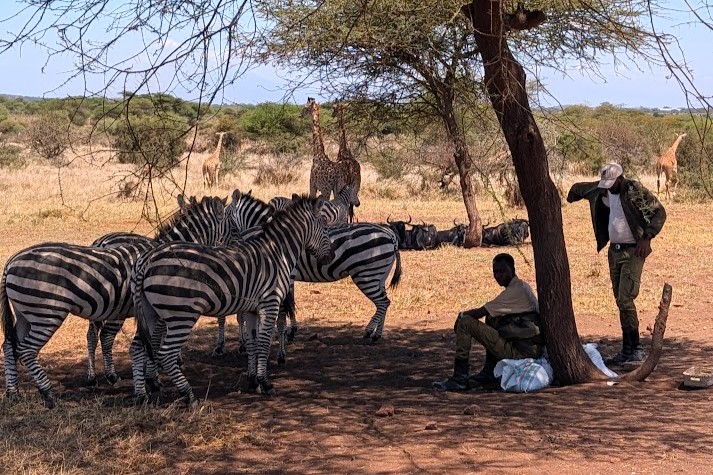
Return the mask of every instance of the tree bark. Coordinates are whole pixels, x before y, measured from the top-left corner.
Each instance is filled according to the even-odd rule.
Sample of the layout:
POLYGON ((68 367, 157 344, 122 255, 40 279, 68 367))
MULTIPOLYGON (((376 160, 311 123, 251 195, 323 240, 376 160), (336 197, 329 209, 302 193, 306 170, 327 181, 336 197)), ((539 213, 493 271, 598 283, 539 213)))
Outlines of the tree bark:
POLYGON ((659 306, 659 312, 655 320, 652 338, 652 348, 647 358, 637 369, 622 376, 621 379, 625 381, 644 381, 651 373, 655 368, 659 360, 662 351, 663 341, 669 309, 672 297, 672 286, 666 282, 663 288, 662 297, 659 306))
POLYGON ((543 140, 531 111, 525 87, 526 76, 523 67, 514 59, 507 42, 503 6, 501 0, 474 0, 463 7, 463 12, 473 23, 475 39, 484 64, 486 88, 509 147, 530 222, 540 309, 549 358, 559 384, 567 385, 601 378, 601 374, 584 352, 577 331, 572 305, 570 271, 564 238, 560 199, 555 186, 550 177, 547 155, 543 140))

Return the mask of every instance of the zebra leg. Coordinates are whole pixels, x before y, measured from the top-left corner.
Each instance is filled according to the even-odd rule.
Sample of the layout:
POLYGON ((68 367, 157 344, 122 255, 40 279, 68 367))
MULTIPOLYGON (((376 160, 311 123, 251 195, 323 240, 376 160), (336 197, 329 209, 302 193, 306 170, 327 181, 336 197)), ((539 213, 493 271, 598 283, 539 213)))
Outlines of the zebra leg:
POLYGON ((113 385, 120 381, 121 379, 116 372, 113 360, 113 346, 116 336, 122 327, 125 319, 123 319, 105 322, 100 333, 100 340, 101 342, 105 376, 108 382, 113 385))
POLYGON ((161 369, 167 372, 169 377, 181 396, 189 407, 193 406, 196 401, 193 391, 188 381, 182 372, 178 363, 181 349, 189 337, 192 329, 198 318, 197 314, 189 316, 170 317, 165 320, 166 328, 166 333, 157 356, 161 369))
POLYGON ((256 370, 257 376, 257 381, 260 386, 262 393, 268 396, 273 396, 277 394, 269 379, 267 371, 270 349, 275 329, 275 323, 279 310, 279 302, 269 301, 260 307, 259 312, 259 331, 257 337, 257 366, 256 370))
POLYGON ((19 395, 18 383, 17 360, 11 341, 6 337, 3 344, 4 360, 4 366, 6 389, 5 396, 10 399, 14 398, 19 395))
POLYGON ((298 330, 298 324, 296 318, 295 312, 294 289, 294 280, 291 276, 290 283, 290 288, 286 297, 285 298, 285 309, 281 308, 281 311, 285 311, 289 316, 290 320, 290 329, 287 335, 287 340, 292 342, 295 338, 296 334, 298 330))
POLYGON ((87 352, 88 358, 87 381, 87 385, 92 386, 96 386, 98 383, 96 378, 95 365, 95 357, 98 340, 98 330, 97 325, 93 322, 89 322, 86 338, 87 338, 87 352))
POLYGON ((241 316, 238 313, 236 316, 238 328, 239 340, 239 347, 238 352, 242 354, 247 352, 246 340, 247 342, 247 324, 241 316))
POLYGON ((30 328, 22 338, 18 332, 17 357, 27 369, 34 381, 43 399, 44 404, 46 408, 51 409, 55 407, 55 403, 52 385, 46 373, 38 361, 38 354, 41 349, 49 340, 65 319, 59 316, 52 316, 42 315, 44 323, 36 328, 30 326, 26 320, 24 315, 16 312, 17 328, 30 328))
POLYGON ((145 375, 145 367, 149 358, 143 343, 137 333, 133 339, 130 348, 130 352, 132 364, 132 373, 134 389, 134 393, 133 396, 138 403, 142 403, 147 399, 145 375))
POLYGON ((248 356, 248 384, 247 391, 252 392, 258 389, 257 376, 257 349, 258 327, 258 320, 257 315, 249 312, 243 315, 244 324, 246 327, 247 337, 245 342, 248 356))
POLYGON ((390 305, 390 300, 387 295, 384 282, 380 281, 375 282, 373 278, 355 276, 351 278, 363 294, 373 302, 376 307, 376 311, 372 318, 366 327, 363 337, 366 339, 371 338, 372 343, 376 343, 381 338, 387 310, 390 305))
POLYGON ((218 336, 216 346, 212 352, 210 356, 219 356, 225 354, 225 333, 226 317, 224 316, 217 317, 218 323, 218 336))
POLYGON ((285 349, 287 336, 286 323, 286 313, 282 309, 278 315, 277 322, 278 346, 278 350, 277 363, 280 365, 285 364, 286 360, 286 351, 285 349))

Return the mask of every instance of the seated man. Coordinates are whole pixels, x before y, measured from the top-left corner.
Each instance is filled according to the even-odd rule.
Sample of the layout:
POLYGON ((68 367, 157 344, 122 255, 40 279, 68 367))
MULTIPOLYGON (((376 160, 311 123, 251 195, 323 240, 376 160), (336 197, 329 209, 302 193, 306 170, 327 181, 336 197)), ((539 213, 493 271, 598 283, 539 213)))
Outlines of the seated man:
POLYGON ((539 311, 538 301, 529 285, 516 276, 513 256, 502 252, 493 258, 493 275, 498 284, 506 288, 495 299, 478 308, 466 311, 460 313, 454 327, 456 334, 456 352, 453 376, 445 381, 433 382, 434 388, 445 391, 467 390, 473 383, 478 384, 496 381, 493 371, 496 363, 502 359, 540 358, 544 349, 544 340, 540 330, 539 311), (473 337, 486 348, 486 358, 485 365, 481 372, 469 378, 469 356, 473 337), (486 317, 486 324, 480 321, 480 317, 486 317))

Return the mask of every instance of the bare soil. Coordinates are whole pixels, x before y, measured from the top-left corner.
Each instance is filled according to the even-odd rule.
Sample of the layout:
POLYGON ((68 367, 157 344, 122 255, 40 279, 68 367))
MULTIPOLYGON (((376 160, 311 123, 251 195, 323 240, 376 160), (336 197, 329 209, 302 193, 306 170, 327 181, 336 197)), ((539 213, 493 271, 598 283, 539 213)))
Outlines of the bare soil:
MULTIPOLYGON (((228 355, 211 358, 217 329, 214 319, 202 318, 184 350, 186 376, 205 403, 193 412, 171 403, 177 394, 164 376, 166 402, 158 407, 124 407, 124 398, 132 392, 127 348, 134 326, 128 323, 119 338, 115 354, 122 381, 112 388, 103 380, 98 388, 85 388, 84 321, 71 316, 40 356, 60 396, 57 409, 45 411, 29 378, 23 374, 23 401, 0 403, 0 430, 3 434, 0 473, 83 473, 300 474, 333 473, 374 474, 441 473, 701 473, 710 467, 713 430, 709 418, 713 389, 688 390, 681 386, 684 371, 694 365, 712 365, 713 333, 710 310, 713 299, 711 206, 672 202, 665 231, 654 242, 655 251, 647 263, 639 299, 642 336, 654 319, 663 281, 671 282, 674 293, 662 359, 645 383, 608 385, 604 382, 548 389, 532 394, 512 394, 490 389, 445 394, 433 391, 430 384, 451 374, 454 347, 453 322, 458 310, 479 305, 499 292, 489 270, 493 255, 504 250, 514 253, 521 277, 534 283, 531 245, 506 249, 456 249, 403 253, 404 278, 399 289, 390 292, 393 302, 387 317, 384 339, 373 345, 360 338, 374 308, 351 283, 297 285, 297 299, 300 327, 296 340, 289 345, 286 365, 271 364, 270 375, 279 395, 272 398, 235 389, 246 366, 246 357, 238 353, 234 319, 228 327, 228 355), (377 412, 385 405, 393 406, 393 415, 381 417, 377 412)), ((605 357, 617 352, 621 344, 618 318, 609 286, 605 255, 596 253, 586 204, 563 207, 578 328, 583 342, 598 342, 605 357)), ((10 223, 0 241, 5 256, 40 239, 50 240, 65 232, 86 243, 106 230, 123 228, 120 223, 102 222, 88 230, 86 223, 72 221, 40 231, 10 223)), ((377 200, 360 211, 365 219, 384 220, 388 209, 446 226, 461 210, 457 197, 452 200, 414 203, 377 200)), ((474 344, 470 369, 477 370, 485 354, 474 344)))

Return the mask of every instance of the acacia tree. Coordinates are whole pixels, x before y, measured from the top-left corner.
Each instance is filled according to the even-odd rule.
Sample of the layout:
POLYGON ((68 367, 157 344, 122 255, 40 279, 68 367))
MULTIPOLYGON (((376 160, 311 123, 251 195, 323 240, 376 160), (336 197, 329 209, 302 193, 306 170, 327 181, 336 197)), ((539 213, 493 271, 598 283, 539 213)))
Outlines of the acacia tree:
POLYGON ((474 166, 466 138, 465 105, 476 103, 480 96, 477 57, 477 49, 469 40, 471 28, 462 16, 453 14, 460 5, 459 1, 381 1, 364 4, 347 0, 329 1, 316 7, 312 0, 268 0, 259 4, 260 15, 268 21, 265 30, 266 43, 260 59, 268 63, 274 62, 289 70, 302 72, 293 76, 294 83, 301 84, 317 76, 327 94, 347 99, 351 102, 407 109, 413 118, 422 122, 432 120, 440 121, 454 150, 453 156, 459 175, 463 199, 470 224, 464 247, 480 246, 482 237, 482 225, 475 199, 472 172, 474 166))
MULTIPOLYGON (((462 9, 472 26, 476 49, 461 41, 463 50, 479 54, 483 65, 485 87, 509 147, 531 223, 537 283, 550 358, 560 383, 580 383, 598 375, 580 347, 572 307, 570 276, 557 193, 549 175, 547 155, 537 123, 533 117, 525 87, 525 66, 534 71, 544 65, 562 70, 574 60, 596 75, 600 57, 634 56, 643 62, 664 65, 687 93, 688 105, 701 104, 710 112, 711 99, 698 89, 673 36, 658 31, 657 20, 674 10, 664 0, 546 0, 529 2, 537 7, 528 11, 522 3, 516 8, 512 0, 474 0, 462 9)), ((21 0, 27 19, 25 26, 7 38, 0 38, 0 52, 28 42, 47 46, 49 55, 73 54, 77 60, 77 76, 104 75, 109 83, 133 91, 155 87, 162 72, 169 71, 163 93, 178 85, 195 93, 195 98, 211 102, 227 83, 243 72, 255 42, 256 24, 251 14, 265 13, 270 1, 210 0, 189 3, 184 0, 130 0, 120 3, 109 0, 21 0), (116 45, 138 39, 128 58, 115 58, 116 45)), ((459 4, 447 19, 436 3, 401 2, 401 9, 407 14, 394 23, 396 17, 383 14, 383 22, 397 28, 403 38, 420 37, 423 25, 427 32, 442 32, 458 21, 459 4), (443 22, 439 29, 427 18, 436 18, 443 22)), ((341 10, 351 13, 339 20, 350 26, 346 31, 340 26, 333 54, 349 48, 351 34, 360 35, 359 21, 380 6, 395 3, 384 0, 366 0, 354 10, 341 10)), ((707 0, 695 4, 684 2, 695 20, 713 31, 713 10, 707 0)), ((449 70, 455 85, 460 78, 468 78, 458 67, 436 61, 433 70, 439 73, 434 85, 447 79, 449 70)), ((334 2, 296 2, 304 16, 317 15, 334 2)), ((404 71, 396 68, 382 78, 383 84, 398 84, 404 71)), ((711 121, 708 115, 701 123, 700 137, 705 137, 711 121)), ((441 34, 442 39, 460 40, 461 36, 441 34)), ((359 63, 344 66, 358 73, 359 63)), ((299 37, 308 37, 309 31, 301 31, 299 37)), ((378 43, 367 43, 364 47, 377 47, 378 43)), ((349 69, 341 77, 351 78, 349 69)))

